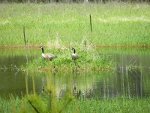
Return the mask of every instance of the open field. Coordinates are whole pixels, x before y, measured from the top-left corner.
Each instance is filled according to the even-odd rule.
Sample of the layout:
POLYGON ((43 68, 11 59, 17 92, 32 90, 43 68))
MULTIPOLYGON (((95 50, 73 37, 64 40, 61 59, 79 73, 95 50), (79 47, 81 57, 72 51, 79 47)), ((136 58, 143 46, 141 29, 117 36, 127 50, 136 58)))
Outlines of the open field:
POLYGON ((53 46, 77 46, 80 44, 84 43, 85 39, 89 44, 100 46, 138 46, 142 47, 149 46, 150 44, 150 6, 146 4, 128 4, 120 3, 122 4, 115 3, 107 4, 0 4, 0 45, 11 45, 15 46, 24 44, 23 37, 23 25, 26 29, 26 36, 28 40, 28 44, 33 45, 46 45, 50 47, 53 46), (90 26, 90 20, 89 15, 92 14, 92 24, 93 28, 91 33, 90 26))

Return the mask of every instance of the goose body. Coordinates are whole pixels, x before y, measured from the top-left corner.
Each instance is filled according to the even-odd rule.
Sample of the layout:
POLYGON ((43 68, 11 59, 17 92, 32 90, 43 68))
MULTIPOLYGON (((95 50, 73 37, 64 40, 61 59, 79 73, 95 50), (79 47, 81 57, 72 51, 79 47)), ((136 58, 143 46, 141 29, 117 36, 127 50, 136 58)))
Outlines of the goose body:
POLYGON ((79 58, 78 54, 76 52, 75 48, 72 48, 73 52, 71 55, 73 61, 74 60, 75 60, 79 58))
POLYGON ((54 58, 58 57, 53 54, 49 53, 44 53, 44 49, 45 48, 41 47, 42 53, 42 58, 50 60, 56 59, 54 58))

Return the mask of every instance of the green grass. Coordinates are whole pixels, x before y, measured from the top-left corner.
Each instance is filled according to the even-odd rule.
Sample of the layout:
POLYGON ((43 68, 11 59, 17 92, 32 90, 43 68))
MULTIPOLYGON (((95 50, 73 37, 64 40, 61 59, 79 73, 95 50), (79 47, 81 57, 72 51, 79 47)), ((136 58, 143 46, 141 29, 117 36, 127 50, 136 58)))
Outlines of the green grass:
POLYGON ((33 60, 25 67, 31 71, 50 71, 52 70, 58 72, 68 73, 73 71, 73 70, 80 73, 94 72, 105 71, 112 71, 114 66, 114 63, 112 58, 111 55, 100 54, 102 53, 93 48, 88 49, 81 46, 78 46, 81 48, 76 48, 77 53, 79 56, 79 58, 75 61, 72 60, 71 57, 72 50, 70 49, 61 50, 59 49, 50 49, 46 50, 49 51, 54 54, 57 55, 57 58, 52 61, 48 61, 48 60, 42 58, 41 55, 36 59, 33 60))
POLYGON ((29 96, 31 97, 26 97, 22 99, 18 99, 6 100, 0 99, 0 112, 7 113, 26 113, 30 112, 31 113, 35 113, 35 111, 29 103, 28 101, 29 99, 37 110, 41 113, 60 113, 58 112, 65 113, 101 113, 99 112, 106 113, 114 112, 117 113, 149 113, 150 107, 150 102, 149 104, 150 99, 149 98, 141 99, 130 99, 118 98, 107 100, 97 100, 93 99, 89 100, 80 100, 72 99, 67 101, 61 100, 56 100, 56 101, 51 107, 49 110, 47 102, 51 100, 47 100, 41 97, 35 96, 29 96), (69 102, 69 104, 66 103, 69 102))
POLYGON ((149 99, 138 100, 134 99, 114 99, 110 100, 90 100, 80 101, 76 101, 72 102, 69 106, 69 110, 68 108, 65 113, 73 113, 71 112, 78 113, 108 113, 112 112, 115 113, 148 113, 150 109, 149 107, 150 107, 149 99))
POLYGON ((57 39, 61 40, 63 46, 73 45, 78 46, 83 40, 87 40, 94 45, 116 45, 125 45, 123 46, 132 45, 150 45, 150 6, 146 4, 133 4, 113 3, 107 4, 90 4, 84 5, 86 4, 0 4, 0 45, 24 45, 23 38, 23 26, 27 27, 26 28, 26 36, 30 45, 41 45, 39 44, 47 45, 51 47, 53 44, 53 40, 57 39), (92 33, 90 32, 89 15, 90 14, 92 15, 93 31, 92 33))

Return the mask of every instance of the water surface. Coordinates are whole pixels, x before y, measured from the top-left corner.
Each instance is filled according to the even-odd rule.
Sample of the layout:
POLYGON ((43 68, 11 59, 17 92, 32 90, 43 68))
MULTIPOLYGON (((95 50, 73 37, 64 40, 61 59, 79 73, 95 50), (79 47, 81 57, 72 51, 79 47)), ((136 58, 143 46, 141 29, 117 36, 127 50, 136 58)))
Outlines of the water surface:
POLYGON ((23 52, 25 50, 15 49, 10 50, 4 49, 5 50, 0 49, 1 54, 0 57, 0 96, 7 99, 10 95, 17 96, 23 96, 27 93, 26 88, 27 88, 26 83, 28 83, 28 87, 29 93, 33 93, 34 88, 38 94, 42 93, 43 89, 48 82, 52 83, 56 89, 56 93, 57 97, 63 96, 67 90, 68 86, 72 90, 73 94, 78 98, 111 98, 123 96, 129 98, 135 97, 138 98, 144 98, 150 96, 150 62, 149 58, 150 52, 146 50, 138 51, 140 50, 131 50, 133 51, 125 50, 126 51, 119 50, 118 52, 110 50, 105 50, 105 52, 100 50, 101 54, 110 55, 113 60, 116 63, 114 72, 93 72, 84 74, 74 73, 63 75, 55 73, 43 73, 35 72, 33 73, 22 71, 21 66, 26 65, 27 61, 27 55, 29 61, 40 56, 41 55, 39 51, 34 49, 35 53, 31 52, 27 54, 23 52), (35 75, 34 76, 29 75, 35 75), (33 84, 34 81, 34 86, 33 84))

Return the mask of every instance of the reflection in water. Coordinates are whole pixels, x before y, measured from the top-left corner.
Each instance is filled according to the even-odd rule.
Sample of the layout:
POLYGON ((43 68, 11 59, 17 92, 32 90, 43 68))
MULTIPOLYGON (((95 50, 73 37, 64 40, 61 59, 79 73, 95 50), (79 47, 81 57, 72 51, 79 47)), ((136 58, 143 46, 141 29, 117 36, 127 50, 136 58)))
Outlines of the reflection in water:
MULTIPOLYGON (((18 96, 22 96, 26 94, 26 88, 25 83, 26 73, 22 71, 21 71, 20 67, 26 63, 26 60, 24 56, 8 56, 6 57, 0 56, 0 79, 1 77, 0 82, 0 96, 5 98, 6 96, 6 98, 10 96, 11 94, 15 96, 15 95, 18 96)), ((41 82, 40 81, 40 77, 36 77, 38 78, 35 78, 36 83, 34 83, 38 86, 36 87, 37 92, 41 91, 39 90, 41 82)), ((32 84, 32 79, 30 75, 28 82, 27 80, 29 87, 29 92, 32 93, 33 91, 32 86, 31 88, 32 84)), ((30 59, 32 59, 31 56, 30 59)))
MULTIPOLYGON (((116 67, 114 72, 109 72, 95 73, 97 72, 92 73, 82 74, 76 73, 76 71, 73 71, 73 73, 64 74, 52 73, 37 73, 37 72, 30 74, 32 73, 27 73, 20 70, 21 65, 25 65, 26 61, 26 60, 25 56, 17 55, 19 56, 11 56, 3 57, 5 56, 0 56, 0 94, 1 97, 7 97, 11 94, 19 96, 22 96, 28 92, 31 93, 36 92, 40 94, 40 93, 52 90, 54 91, 57 98, 60 98, 64 96, 69 93, 70 94, 74 95, 75 97, 79 99, 90 98, 110 98, 124 96, 128 98, 137 97, 137 98, 148 97, 150 96, 150 75, 149 77, 150 71, 149 69, 150 65, 149 56, 147 55, 119 55, 115 54, 114 57, 116 63, 116 67), (34 76, 29 76, 32 75, 34 76)), ((29 58, 30 61, 33 58, 29 58)))
POLYGON ((128 71, 128 74, 131 80, 132 81, 133 81, 131 85, 130 84, 130 89, 132 89, 131 92, 132 95, 135 95, 139 97, 142 97, 143 92, 144 94, 143 90, 144 92, 142 85, 143 87, 142 75, 141 71, 137 68, 136 69, 132 69, 128 71))
POLYGON ((122 67, 117 69, 117 73, 116 78, 117 76, 116 82, 117 90, 119 93, 119 95, 129 97, 129 98, 132 97, 136 96, 138 97, 142 97, 143 92, 142 83, 143 85, 142 81, 143 83, 142 78, 142 74, 140 69, 136 67, 122 67))
MULTIPOLYGON (((122 95, 130 98, 131 97, 140 97, 144 96, 143 79, 143 75, 142 75, 143 73, 142 72, 143 68, 147 68, 143 63, 147 58, 149 56, 140 56, 136 55, 138 56, 128 55, 121 55, 119 60, 117 61, 119 62, 116 69, 117 75, 116 75, 118 79, 116 82, 118 86, 121 86, 117 88, 119 91, 121 96, 122 95)), ((146 75, 145 76, 146 78, 146 75)))
MULTIPOLYGON (((18 96, 24 96, 22 95, 26 94, 25 78, 27 76, 23 73, 25 72, 19 71, 16 75, 15 71, 8 71, 4 72, 0 71, 0 96, 3 97, 8 97, 12 94, 18 96)), ((37 92, 41 92, 40 91, 41 82, 40 77, 36 77, 35 80, 36 88, 37 92)), ((29 92, 31 93, 33 92, 33 88, 31 87, 32 85, 32 78, 30 75, 28 79, 29 92)))
POLYGON ((150 64, 148 63, 146 63, 145 65, 145 60, 148 62, 150 62, 147 60, 149 56, 136 56, 130 55, 132 56, 126 55, 119 55, 114 57, 117 63, 115 72, 110 74, 108 77, 103 78, 103 80, 97 81, 96 86, 96 87, 94 90, 94 97, 110 98, 114 97, 123 96, 128 98, 135 97, 140 98, 145 97, 149 97, 150 95, 150 87, 148 81, 149 83, 150 78, 149 74, 150 74, 149 66, 150 64))

